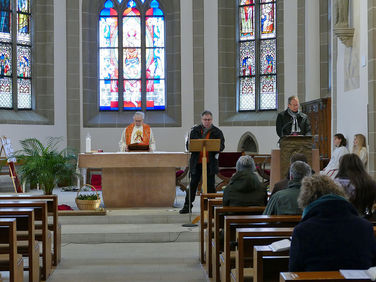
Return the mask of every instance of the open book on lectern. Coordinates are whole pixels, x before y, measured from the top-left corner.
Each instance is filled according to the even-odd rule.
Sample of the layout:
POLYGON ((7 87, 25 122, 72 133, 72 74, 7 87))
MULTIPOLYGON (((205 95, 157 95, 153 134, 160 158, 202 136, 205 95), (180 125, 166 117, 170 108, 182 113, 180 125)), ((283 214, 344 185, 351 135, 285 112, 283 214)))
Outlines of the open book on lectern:
POLYGON ((203 151, 203 147, 205 146, 206 147, 206 151, 213 152, 213 151, 216 152, 220 151, 220 139, 190 139, 189 146, 189 151, 192 152, 198 152, 203 151))

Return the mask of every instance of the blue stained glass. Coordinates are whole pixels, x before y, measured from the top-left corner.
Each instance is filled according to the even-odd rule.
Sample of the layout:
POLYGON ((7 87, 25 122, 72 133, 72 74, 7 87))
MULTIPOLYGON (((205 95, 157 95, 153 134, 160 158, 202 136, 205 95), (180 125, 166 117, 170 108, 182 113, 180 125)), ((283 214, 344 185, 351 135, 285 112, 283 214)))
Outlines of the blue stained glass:
POLYGON ((117 1, 121 4, 123 0, 119 0, 117 1))
POLYGON ((1 11, 0 14, 0 32, 6 33, 10 33, 10 14, 9 12, 1 11))
POLYGON ((128 2, 127 6, 130 8, 135 8, 136 7, 136 3, 132 0, 128 2))
POLYGON ((159 5, 158 1, 154 0, 153 0, 150 5, 152 8, 158 8, 159 6, 159 5))
POLYGON ((146 109, 149 110, 164 110, 165 108, 165 81, 163 80, 147 80, 146 93, 146 109))
POLYGON ((115 17, 100 17, 99 24, 99 33, 100 35, 99 39, 100 43, 100 47, 117 47, 118 45, 118 27, 117 18, 115 17))
POLYGON ((107 0, 104 5, 106 9, 107 8, 113 8, 114 6, 112 2, 113 1, 107 0))
POLYGON ((150 3, 150 5, 151 9, 147 10, 146 15, 149 16, 163 16, 163 12, 160 8, 159 10, 159 5, 158 1, 154 0, 150 3))
POLYGON ((21 12, 27 13, 31 12, 29 10, 30 5, 29 7, 29 0, 18 0, 18 11, 21 12))
POLYGON ((146 49, 146 76, 149 80, 149 78, 153 78, 157 79, 164 78, 165 73, 164 66, 164 49, 162 48, 155 48, 149 49, 150 48, 146 49))
POLYGON ((1 11, 8 10, 9 12, 10 8, 10 0, 0 0, 0 9, 1 11))
POLYGON ((146 34, 146 47, 163 47, 165 39, 164 38, 164 18, 162 17, 147 17, 146 20, 146 26, 145 30, 146 34))
POLYGON ((146 0, 141 0, 142 3, 146 2, 144 1, 146 0))

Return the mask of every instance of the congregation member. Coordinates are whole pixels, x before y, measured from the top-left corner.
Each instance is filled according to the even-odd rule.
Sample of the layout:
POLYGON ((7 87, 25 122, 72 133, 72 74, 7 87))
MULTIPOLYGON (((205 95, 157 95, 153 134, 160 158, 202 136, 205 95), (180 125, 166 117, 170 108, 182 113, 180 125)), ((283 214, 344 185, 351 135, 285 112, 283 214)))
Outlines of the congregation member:
POLYGON ((143 112, 136 112, 133 117, 133 123, 131 124, 123 130, 119 144, 120 150, 122 152, 128 151, 128 146, 131 144, 148 145, 150 151, 156 151, 156 146, 155 141, 152 130, 149 125, 144 123, 144 118, 145 116, 143 112))
POLYGON ((354 137, 352 153, 353 153, 359 156, 365 167, 367 167, 368 157, 366 142, 366 139, 364 135, 362 134, 356 134, 354 137))
POLYGON ((312 169, 308 164, 302 161, 297 161, 291 164, 290 171, 290 180, 287 188, 280 191, 272 195, 264 211, 263 215, 299 215, 303 212, 298 205, 297 201, 300 191, 301 183, 303 178, 307 176, 311 176, 312 169))
POLYGON ((346 200, 346 195, 343 189, 327 176, 323 175, 317 175, 310 177, 306 177, 303 181, 300 194, 298 200, 299 205, 303 210, 302 221, 294 228, 290 250, 289 271, 337 271, 341 269, 366 269, 375 265, 376 255, 376 243, 372 224, 359 216, 357 211, 351 203, 346 200))
MULTIPOLYGON (((195 126, 191 129, 188 140, 186 145, 188 150, 189 142, 192 139, 220 139, 220 151, 223 151, 225 147, 225 140, 222 131, 217 127, 213 125, 213 116, 211 112, 206 109, 201 115, 201 124, 195 126)), ((189 213, 195 199, 197 188, 202 176, 202 152, 192 152, 191 155, 189 164, 191 181, 190 180, 189 188, 186 192, 185 202, 183 208, 178 212, 181 214, 189 213), (189 201, 191 204, 189 207, 189 201)), ((218 156, 219 152, 207 152, 207 193, 216 193, 215 184, 215 176, 218 171, 218 156)))
POLYGON ((236 164, 236 172, 231 178, 229 183, 224 190, 223 197, 223 206, 266 206, 267 194, 265 186, 260 182, 256 174, 255 175, 256 167, 253 158, 247 155, 239 158, 236 164))
POLYGON ((360 158, 355 154, 347 154, 342 157, 340 161, 338 173, 335 180, 337 182, 343 187, 350 201, 358 211, 360 215, 369 218, 372 216, 372 211, 376 198, 376 183, 367 172, 360 158))
POLYGON ((283 136, 294 135, 311 135, 311 127, 310 122, 308 116, 300 111, 299 108, 300 107, 299 100, 297 96, 292 96, 288 98, 288 108, 284 111, 280 112, 277 117, 276 124, 276 132, 281 139, 283 136))
POLYGON ((335 148, 332 153, 331 158, 328 164, 320 173, 324 175, 326 175, 332 178, 333 179, 335 178, 338 172, 339 166, 339 161, 342 156, 349 153, 348 149, 346 148, 347 142, 347 141, 343 134, 339 133, 338 133, 334 135, 333 142, 335 148))
MULTIPOLYGON (((285 178, 276 183, 275 184, 272 190, 272 191, 271 195, 275 194, 275 193, 288 187, 288 183, 290 179, 290 168, 289 166, 288 172, 285 178)), ((294 152, 291 156, 290 159, 290 165, 296 161, 302 161, 306 163, 308 163, 308 161, 305 155, 301 153, 294 152)))

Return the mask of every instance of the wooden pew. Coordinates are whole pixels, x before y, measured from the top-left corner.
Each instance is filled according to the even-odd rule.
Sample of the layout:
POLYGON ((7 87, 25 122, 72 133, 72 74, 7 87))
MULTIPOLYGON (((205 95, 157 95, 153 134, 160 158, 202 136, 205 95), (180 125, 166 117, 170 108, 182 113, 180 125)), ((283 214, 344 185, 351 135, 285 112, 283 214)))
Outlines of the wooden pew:
POLYGON ((206 255, 205 264, 208 275, 208 277, 212 277, 212 261, 211 263, 212 255, 212 250, 211 243, 213 236, 213 228, 214 222, 213 224, 214 216, 214 207, 218 206, 222 206, 223 202, 222 198, 218 199, 209 199, 208 202, 208 206, 207 227, 204 236, 205 247, 206 255))
MULTIPOLYGON (((344 278, 342 274, 338 271, 324 271, 322 272, 281 272, 280 275, 280 282, 295 281, 307 282, 320 281, 340 282, 351 281, 360 281, 358 280, 348 280, 344 278)), ((372 281, 370 280, 364 279, 366 280, 360 280, 363 281, 372 281)))
POLYGON ((236 207, 219 207, 215 206, 214 209, 214 220, 213 218, 214 225, 213 232, 214 236, 214 240, 210 241, 210 245, 209 245, 212 249, 212 257, 211 257, 213 277, 215 281, 220 281, 220 268, 219 270, 220 263, 219 256, 220 252, 223 248, 223 245, 220 244, 220 235, 221 235, 220 231, 223 230, 224 224, 224 219, 225 215, 229 214, 246 215, 261 215, 265 208, 264 206, 236 207))
POLYGON ((255 237, 274 237, 280 239, 279 236, 284 236, 287 238, 291 236, 294 228, 290 227, 282 227, 280 228, 240 228, 236 229, 236 236, 237 246, 235 259, 236 261, 236 267, 235 271, 236 275, 236 281, 244 281, 244 267, 245 269, 244 260, 247 255, 249 257, 253 255, 253 245, 249 246, 247 244, 248 237, 252 238, 255 237))
MULTIPOLYGON (((17 249, 18 253, 24 256, 28 257, 29 263, 29 282, 40 281, 39 258, 39 245, 35 238, 35 225, 34 227, 35 220, 34 213, 34 209, 28 208, 0 208, 0 218, 15 218, 17 226, 17 236, 18 244, 17 249), (18 232, 26 231, 28 236, 26 246, 18 237, 18 232)), ((0 251, 4 251, 1 247, 0 251)), ((4 248, 7 249, 7 247, 4 248)))
POLYGON ((23 208, 34 208, 35 220, 41 221, 41 227, 42 225, 41 233, 41 237, 36 233, 36 237, 42 244, 42 258, 43 264, 41 274, 43 280, 47 280, 47 279, 51 273, 51 252, 52 254, 51 245, 51 234, 48 230, 48 223, 47 202, 45 201, 29 200, 31 201, 23 200, 16 200, 10 201, 0 200, 0 207, 9 208, 16 208, 14 207, 23 208))
MULTIPOLYGON (((43 200, 47 201, 48 214, 52 219, 52 223, 48 225, 49 230, 53 232, 53 256, 52 263, 56 267, 61 260, 61 225, 58 220, 58 195, 41 195, 19 194, 12 194, 8 195, 4 194, 0 194, 0 200, 11 200, 15 199, 36 200, 43 200)), ((37 225, 35 228, 40 229, 41 227, 37 225)))
POLYGON ((200 251, 199 249, 200 255, 200 260, 201 264, 205 264, 205 247, 204 234, 207 227, 207 219, 208 201, 209 199, 222 198, 224 194, 220 193, 209 193, 207 194, 201 194, 200 197, 200 233, 199 237, 200 243, 200 251))
POLYGON ((22 256, 17 254, 17 250, 16 227, 16 219, 9 218, 5 219, 0 219, 0 242, 4 243, 9 245, 9 254, 0 254, 0 270, 9 271, 10 278, 10 282, 23 282, 23 261, 22 256))
POLYGON ((279 273, 288 269, 289 257, 289 250, 276 252, 273 252, 269 246, 254 246, 253 259, 253 282, 257 282, 278 281, 279 273), (264 272, 264 266, 268 270, 264 272), (268 261, 272 263, 265 265, 268 261))
MULTIPOLYGON (((270 226, 277 227, 277 226, 284 227, 294 226, 300 222, 302 216, 289 215, 273 216, 265 215, 238 216, 234 215, 226 215, 224 218, 224 246, 223 253, 220 257, 221 271, 221 281, 230 281, 231 265, 231 251, 230 242, 236 241, 236 228, 255 227, 267 226, 270 227, 270 226)), ((268 237, 270 238, 264 238, 265 244, 270 244, 268 243, 277 239, 268 237)))

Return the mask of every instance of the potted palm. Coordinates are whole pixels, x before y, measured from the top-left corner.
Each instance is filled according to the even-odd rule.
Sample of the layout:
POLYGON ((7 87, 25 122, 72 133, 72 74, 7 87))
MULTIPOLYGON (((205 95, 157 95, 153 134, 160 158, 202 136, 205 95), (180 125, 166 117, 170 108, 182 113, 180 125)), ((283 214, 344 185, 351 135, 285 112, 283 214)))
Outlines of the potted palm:
POLYGON ((22 183, 28 182, 31 183, 38 183, 40 187, 44 190, 45 194, 52 194, 52 191, 58 182, 70 177, 76 176, 77 174, 75 170, 77 161, 77 154, 72 150, 66 148, 59 151, 58 148, 61 138, 55 137, 49 137, 46 146, 36 138, 30 138, 20 141, 22 149, 16 152, 15 156, 23 165, 18 170, 18 174, 20 175, 22 183))

